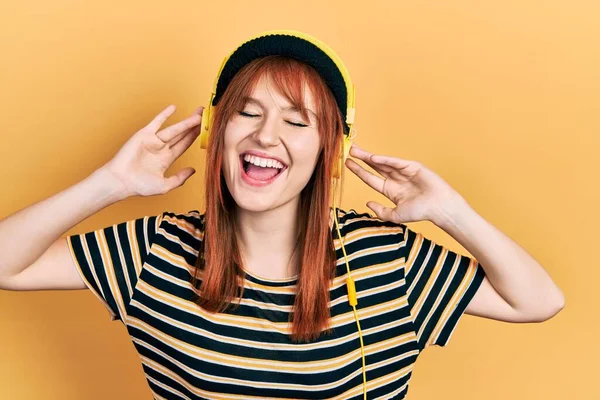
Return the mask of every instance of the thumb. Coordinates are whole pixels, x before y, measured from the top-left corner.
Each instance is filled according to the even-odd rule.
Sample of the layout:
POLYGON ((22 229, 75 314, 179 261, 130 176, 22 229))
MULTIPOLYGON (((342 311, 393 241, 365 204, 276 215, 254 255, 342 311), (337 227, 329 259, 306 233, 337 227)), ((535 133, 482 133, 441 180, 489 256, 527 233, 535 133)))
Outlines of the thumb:
POLYGON ((187 180, 190 177, 196 172, 194 168, 188 167, 181 170, 176 174, 169 177, 165 179, 165 193, 166 193, 174 189, 183 185, 187 180))
POLYGON ((373 201, 369 201, 366 205, 372 210, 374 211, 378 218, 384 221, 387 221, 399 223, 394 216, 393 209, 382 205, 378 203, 373 201))

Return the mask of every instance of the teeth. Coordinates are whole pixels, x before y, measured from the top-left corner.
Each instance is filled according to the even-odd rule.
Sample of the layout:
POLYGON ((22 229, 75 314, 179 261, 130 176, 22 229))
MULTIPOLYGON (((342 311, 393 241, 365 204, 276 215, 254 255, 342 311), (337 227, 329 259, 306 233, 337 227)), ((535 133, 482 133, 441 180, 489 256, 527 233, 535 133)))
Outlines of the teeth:
POLYGON ((244 161, 249 162, 255 165, 263 167, 267 167, 281 169, 283 168, 283 164, 276 160, 258 157, 253 155, 246 154, 245 156, 244 154, 244 161))

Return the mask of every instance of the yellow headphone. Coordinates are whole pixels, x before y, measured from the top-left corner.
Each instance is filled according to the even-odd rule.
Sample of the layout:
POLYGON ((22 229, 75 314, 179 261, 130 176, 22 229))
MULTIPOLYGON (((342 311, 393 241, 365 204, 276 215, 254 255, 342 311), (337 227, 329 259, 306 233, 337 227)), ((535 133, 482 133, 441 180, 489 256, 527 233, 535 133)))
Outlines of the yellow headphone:
MULTIPOLYGON (((334 62, 342 76, 345 84, 347 100, 346 118, 345 122, 348 127, 349 132, 344 134, 341 152, 334 165, 332 177, 336 179, 340 178, 354 138, 356 136, 353 128, 355 113, 355 87, 351 81, 349 72, 337 54, 327 45, 313 36, 302 32, 291 30, 269 30, 261 33, 246 40, 243 44, 258 38, 273 35, 286 35, 302 39, 316 46, 322 51, 334 62)), ((346 281, 348 293, 348 300, 353 309, 358 329, 361 350, 364 400, 367 400, 365 354, 361 328, 356 308, 357 300, 355 285, 351 275, 348 261, 337 219, 337 212, 334 201, 333 207, 335 224, 347 267, 347 277, 346 281)), ((207 149, 212 121, 212 114, 213 101, 216 95, 218 83, 224 68, 231 56, 237 51, 236 47, 223 61, 214 81, 208 106, 203 111, 201 126, 201 132, 199 137, 201 149, 207 149)))

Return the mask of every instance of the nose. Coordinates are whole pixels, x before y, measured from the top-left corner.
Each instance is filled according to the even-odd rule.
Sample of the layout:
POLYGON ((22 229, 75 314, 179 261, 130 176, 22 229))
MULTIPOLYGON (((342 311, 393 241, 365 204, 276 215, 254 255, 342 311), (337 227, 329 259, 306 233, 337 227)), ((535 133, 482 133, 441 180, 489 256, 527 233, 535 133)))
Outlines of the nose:
POLYGON ((277 115, 272 115, 266 118, 265 118, 263 123, 258 126, 258 127, 252 135, 255 141, 263 147, 267 147, 276 146, 280 141, 279 134, 278 119, 277 115))

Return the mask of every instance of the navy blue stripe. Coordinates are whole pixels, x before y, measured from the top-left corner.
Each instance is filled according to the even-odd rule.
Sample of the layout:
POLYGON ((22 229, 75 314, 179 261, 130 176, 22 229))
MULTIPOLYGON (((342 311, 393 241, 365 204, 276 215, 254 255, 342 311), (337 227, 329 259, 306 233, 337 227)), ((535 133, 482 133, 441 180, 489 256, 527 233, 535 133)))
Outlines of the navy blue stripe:
MULTIPOLYGON (((102 258, 95 232, 90 232, 85 234, 85 239, 88 246, 92 261, 92 265, 97 277, 97 282, 105 295, 103 297, 112 311, 118 318, 122 320, 121 316, 119 312, 113 292, 111 290, 107 277, 104 262, 102 258)), ((110 227, 104 229, 105 234, 111 229, 110 227)))
POLYGON ((485 277, 485 270, 479 264, 475 274, 470 285, 461 299, 458 303, 454 311, 450 317, 444 328, 441 332, 435 344, 442 346, 446 345, 452 333, 461 317, 464 313, 468 305, 477 292, 485 277))
POLYGON ((92 274, 90 265, 89 264, 83 247, 83 243, 80 235, 74 235, 69 237, 73 250, 74 254, 82 272, 84 276, 89 283, 92 289, 98 296, 102 298, 102 294, 100 292, 99 287, 92 274))

